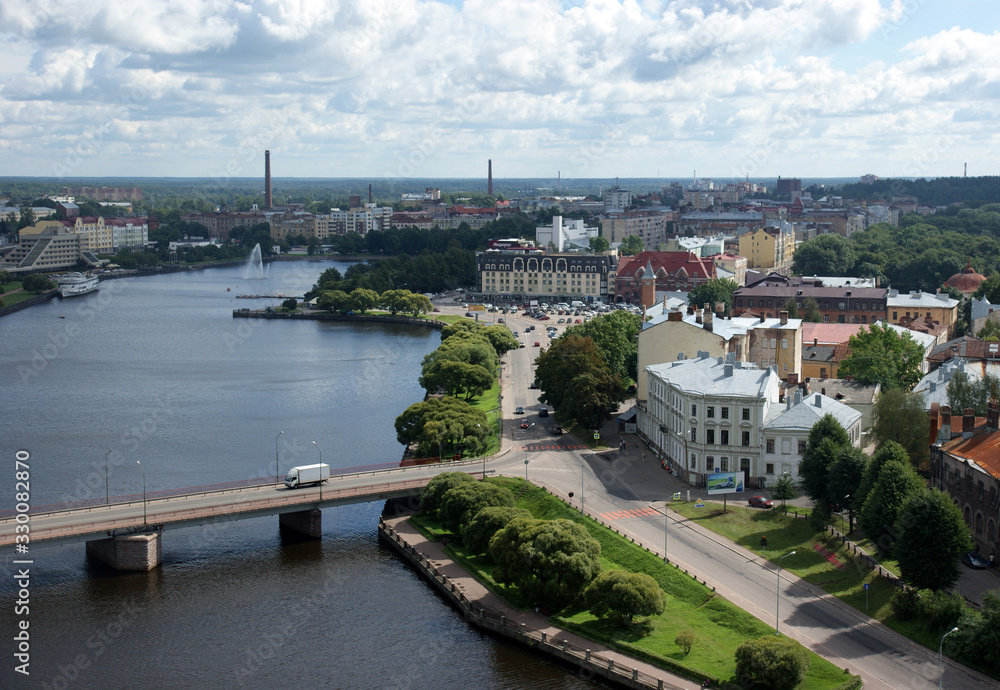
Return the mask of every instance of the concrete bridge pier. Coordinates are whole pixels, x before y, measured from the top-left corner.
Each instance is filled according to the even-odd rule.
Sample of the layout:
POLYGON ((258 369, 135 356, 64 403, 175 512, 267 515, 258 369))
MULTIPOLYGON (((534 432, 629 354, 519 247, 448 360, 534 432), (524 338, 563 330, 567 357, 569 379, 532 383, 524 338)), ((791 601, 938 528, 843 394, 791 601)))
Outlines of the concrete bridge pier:
POLYGON ((86 541, 86 550, 88 555, 104 563, 117 570, 130 571, 148 571, 154 569, 161 563, 162 555, 161 535, 158 531, 138 534, 117 536, 104 539, 86 541))
POLYGON ((322 512, 318 509, 310 509, 302 511, 287 512, 279 514, 279 523, 280 527, 290 529, 312 538, 322 538, 322 512))

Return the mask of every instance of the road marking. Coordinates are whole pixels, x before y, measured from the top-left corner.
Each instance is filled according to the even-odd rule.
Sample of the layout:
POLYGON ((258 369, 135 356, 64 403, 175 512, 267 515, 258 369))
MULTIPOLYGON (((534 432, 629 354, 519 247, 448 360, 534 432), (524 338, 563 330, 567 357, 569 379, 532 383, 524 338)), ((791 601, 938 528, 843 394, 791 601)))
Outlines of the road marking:
POLYGON ((641 509, 613 511, 599 514, 601 517, 610 520, 615 520, 656 515, 660 515, 659 512, 651 508, 645 508, 641 509))
POLYGON ((539 444, 537 445, 533 445, 521 446, 519 450, 526 451, 561 450, 583 450, 587 448, 585 445, 570 445, 548 444, 539 444))

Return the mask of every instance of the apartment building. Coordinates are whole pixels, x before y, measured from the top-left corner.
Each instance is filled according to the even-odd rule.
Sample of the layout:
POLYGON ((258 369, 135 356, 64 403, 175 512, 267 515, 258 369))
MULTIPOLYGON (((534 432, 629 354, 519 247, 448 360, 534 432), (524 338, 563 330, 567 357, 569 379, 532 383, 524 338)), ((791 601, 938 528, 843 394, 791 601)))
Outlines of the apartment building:
POLYGON ((485 299, 518 301, 534 299, 558 301, 610 302, 614 295, 614 278, 616 267, 616 253, 612 251, 600 255, 568 254, 547 254, 542 250, 523 251, 497 247, 476 253, 479 290, 485 299))

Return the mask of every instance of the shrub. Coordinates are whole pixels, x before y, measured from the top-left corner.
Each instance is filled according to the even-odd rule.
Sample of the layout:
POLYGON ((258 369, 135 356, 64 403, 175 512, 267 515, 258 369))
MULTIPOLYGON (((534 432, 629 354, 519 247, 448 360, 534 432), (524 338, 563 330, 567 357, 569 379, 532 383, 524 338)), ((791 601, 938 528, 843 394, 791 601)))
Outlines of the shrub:
POLYGON ((298 304, 297 300, 293 298, 289 298, 282 302, 282 308, 288 311, 293 311, 297 308, 298 304))
POLYGON ((591 612, 599 617, 613 617, 629 623, 636 617, 645 617, 662 613, 665 608, 665 595, 656 581, 646 573, 632 573, 620 570, 602 572, 590 583, 585 592, 585 601, 591 612))
POLYGON ((422 509, 427 513, 436 516, 440 507, 443 496, 450 489, 463 483, 476 481, 472 476, 462 472, 448 472, 437 475, 429 481, 421 492, 422 509))
POLYGON ((516 508, 491 506, 479 510, 462 530, 462 538, 464 546, 472 553, 482 553, 488 550, 490 540, 497 532, 505 527, 513 520, 517 518, 530 518, 531 514, 527 510, 516 508))
POLYGON ((694 632, 688 631, 681 631, 674 640, 675 644, 684 649, 685 655, 689 654, 695 640, 694 632))
POLYGON ((891 608, 893 612, 900 621, 909 621, 919 612, 920 602, 920 596, 917 590, 909 587, 905 587, 898 590, 893 596, 890 603, 891 608))
POLYGON ((803 680, 808 670, 810 660, 807 650, 793 640, 777 636, 766 636, 760 638, 748 640, 740 644, 736 651, 736 676, 742 684, 748 681, 776 690, 792 690, 803 680))
POLYGON ((439 518, 444 526, 454 532, 458 532, 463 527, 468 524, 479 511, 488 507, 514 507, 515 501, 513 494, 507 489, 493 484, 476 481, 460 483, 447 491, 442 497, 438 512, 439 518))

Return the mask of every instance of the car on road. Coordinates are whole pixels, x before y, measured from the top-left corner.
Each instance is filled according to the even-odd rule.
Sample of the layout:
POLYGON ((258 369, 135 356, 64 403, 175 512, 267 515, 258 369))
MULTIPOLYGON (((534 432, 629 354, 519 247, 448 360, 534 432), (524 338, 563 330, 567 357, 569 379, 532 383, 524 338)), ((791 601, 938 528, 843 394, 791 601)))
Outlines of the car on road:
POLYGON ((988 566, 987 562, 982 558, 978 552, 968 552, 962 555, 962 562, 971 568, 976 569, 986 569, 988 566))
POLYGON ((505 319, 501 317, 501 318, 498 319, 498 323, 505 323, 505 319))
POLYGON ((513 335, 515 338, 519 337, 519 332, 514 330, 513 335))
POLYGON ((517 406, 515 409, 514 414, 524 414, 524 411, 523 406, 517 406))
POLYGON ((541 417, 547 417, 549 413, 548 414, 548 409, 544 407, 543 407, 539 409, 538 416, 541 417))
POLYGON ((540 343, 539 341, 535 341, 534 343, 534 347, 540 347, 540 343))
POLYGON ((471 312, 466 312, 465 317, 469 318, 473 318, 474 316, 475 315, 471 312))
POLYGON ((552 428, 552 431, 553 435, 561 435, 565 433, 563 428, 562 427, 557 425, 552 428))
POLYGON ((521 349, 525 348, 525 344, 522 342, 520 343, 519 344, 519 349, 521 349))
POLYGON ((529 386, 530 389, 538 389, 538 386, 536 382, 532 381, 530 385, 529 386))
POLYGON ((565 323, 566 319, 564 318, 559 318, 558 321, 559 324, 561 324, 565 323))
POLYGON ((575 321, 576 324, 581 324, 582 322, 583 321, 579 318, 576 318, 575 321))
POLYGON ((773 507, 773 501, 763 496, 756 495, 749 498, 748 502, 749 506, 767 509, 773 507))
POLYGON ((525 420, 524 422, 523 420, 520 426, 521 429, 528 429, 529 427, 529 423, 525 420))

